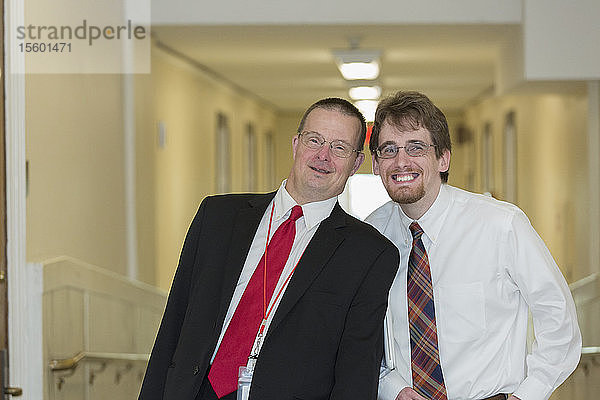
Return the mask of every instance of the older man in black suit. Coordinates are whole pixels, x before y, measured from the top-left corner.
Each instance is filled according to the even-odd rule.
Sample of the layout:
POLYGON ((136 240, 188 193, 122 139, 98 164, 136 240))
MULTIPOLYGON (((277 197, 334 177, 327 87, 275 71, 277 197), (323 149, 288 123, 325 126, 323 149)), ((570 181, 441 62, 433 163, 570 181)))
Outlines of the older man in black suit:
POLYGON ((246 194, 209 197, 203 201, 187 235, 161 326, 155 343, 139 398, 145 400, 233 399, 238 396, 255 400, 376 399, 378 376, 382 353, 382 325, 387 303, 387 294, 395 275, 399 261, 397 248, 371 227, 346 214, 337 203, 337 195, 341 193, 349 176, 355 173, 365 158, 362 151, 366 130, 365 119, 353 105, 343 99, 329 98, 313 104, 306 112, 292 141, 294 161, 290 174, 277 191, 269 194, 246 194))

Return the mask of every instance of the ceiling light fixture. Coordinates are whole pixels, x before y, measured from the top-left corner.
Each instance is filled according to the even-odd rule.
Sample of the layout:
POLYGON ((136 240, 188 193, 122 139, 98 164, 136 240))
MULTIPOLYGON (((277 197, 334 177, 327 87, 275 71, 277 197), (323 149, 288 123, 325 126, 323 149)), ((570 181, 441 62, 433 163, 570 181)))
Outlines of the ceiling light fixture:
POLYGON ((379 50, 357 49, 352 49, 348 50, 333 50, 332 53, 335 59, 337 65, 343 77, 347 80, 355 80, 360 79, 371 80, 376 79, 379 75, 379 62, 380 52, 379 50))
POLYGON ((378 86, 357 86, 349 88, 349 97, 353 100, 377 100, 381 95, 381 88, 378 86))

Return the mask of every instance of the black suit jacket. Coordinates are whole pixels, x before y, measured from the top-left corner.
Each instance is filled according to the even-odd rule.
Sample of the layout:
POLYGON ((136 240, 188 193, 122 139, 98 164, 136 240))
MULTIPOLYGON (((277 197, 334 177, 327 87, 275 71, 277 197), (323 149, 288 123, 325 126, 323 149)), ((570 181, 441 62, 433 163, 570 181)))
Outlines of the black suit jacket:
MULTIPOLYGON (((330 216, 322 221, 301 259, 275 313, 256 365, 249 400, 324 399, 376 399, 379 369, 382 355, 382 323, 386 309, 388 292, 399 264, 398 252, 395 246, 370 226, 348 215, 337 203, 330 216)), ((209 367, 231 298, 259 223, 275 193, 256 195, 231 195, 208 197, 202 203, 188 231, 161 325, 154 346, 140 394, 139 400, 194 400, 209 367)))

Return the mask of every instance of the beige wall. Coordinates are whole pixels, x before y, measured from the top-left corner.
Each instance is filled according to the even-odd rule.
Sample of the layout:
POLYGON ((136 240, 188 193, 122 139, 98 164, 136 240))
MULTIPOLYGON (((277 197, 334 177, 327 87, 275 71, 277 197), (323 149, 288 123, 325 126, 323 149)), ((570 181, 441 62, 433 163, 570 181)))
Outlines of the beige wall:
POLYGON ((121 77, 117 75, 33 75, 26 76, 26 117, 27 141, 26 157, 29 163, 29 193, 27 199, 27 261, 39 261, 61 255, 68 255, 122 274, 126 271, 125 249, 124 196, 121 77))
POLYGON ((138 223, 141 228, 144 223, 143 235, 138 236, 140 249, 148 249, 148 253, 140 254, 140 261, 152 266, 155 271, 154 283, 165 290, 169 288, 177 263, 181 247, 188 227, 202 199, 216 191, 215 172, 215 136, 217 113, 222 112, 228 117, 231 134, 231 190, 237 193, 244 190, 244 170, 246 155, 244 144, 244 133, 249 122, 253 125, 256 138, 256 155, 257 187, 260 192, 274 189, 273 184, 265 181, 265 135, 271 131, 275 137, 276 154, 279 154, 279 131, 276 127, 274 110, 250 95, 237 90, 158 48, 153 48, 152 59, 152 75, 150 80, 139 80, 137 93, 145 93, 151 100, 143 104, 137 102, 137 107, 146 106, 138 112, 138 131, 138 145, 154 153, 138 156, 138 184, 151 191, 145 199, 142 193, 138 193, 138 223), (157 127, 160 120, 166 128, 166 146, 159 148, 157 138, 157 127))
POLYGON ((468 187, 468 171, 474 171, 473 181, 475 191, 481 191, 482 136, 484 125, 488 122, 492 123, 494 167, 494 193, 500 200, 504 198, 504 151, 503 133, 506 113, 515 110, 517 138, 517 204, 523 209, 557 261, 567 279, 571 282, 584 277, 588 269, 588 253, 586 205, 588 200, 587 179, 586 122, 586 97, 582 95, 568 95, 546 94, 542 95, 518 95, 487 99, 467 108, 464 117, 464 123, 474 134, 473 142, 454 146, 450 182, 463 187, 468 187))
POLYGON ((134 80, 135 114, 135 131, 136 169, 135 174, 136 186, 135 190, 136 194, 137 247, 138 279, 144 282, 154 285, 156 280, 156 234, 155 230, 156 220, 155 210, 156 206, 156 189, 157 185, 155 181, 156 169, 157 128, 152 116, 153 95, 152 90, 152 75, 136 75, 134 80))
MULTIPOLYGON (((245 161, 244 133, 248 123, 253 124, 256 137, 256 179, 258 191, 272 191, 287 174, 291 135, 277 126, 275 110, 250 94, 245 93, 154 47, 152 55, 152 74, 134 76, 136 144, 136 197, 138 279, 168 290, 187 228, 199 204, 205 196, 215 193, 215 140, 216 114, 221 111, 227 115, 231 132, 231 189, 236 193, 244 190, 243 176, 245 161), (267 133, 273 134, 277 162, 274 182, 266 182, 265 137, 267 133), (166 147, 158 148, 158 122, 163 121, 167 134, 166 147), (277 163, 285 159, 283 168, 277 163)), ((27 257, 29 261, 43 261, 59 256, 70 256, 124 275, 127 271, 126 258, 123 125, 122 102, 123 84, 119 75, 28 75, 27 80, 27 158, 29 162, 29 194, 27 200, 27 257)))
POLYGON ((280 182, 287 177, 292 166, 293 159, 292 140, 296 133, 298 128, 298 125, 302 117, 302 112, 295 113, 293 112, 289 112, 285 113, 279 113, 277 119, 277 130, 276 155, 277 159, 276 164, 278 177, 280 182))

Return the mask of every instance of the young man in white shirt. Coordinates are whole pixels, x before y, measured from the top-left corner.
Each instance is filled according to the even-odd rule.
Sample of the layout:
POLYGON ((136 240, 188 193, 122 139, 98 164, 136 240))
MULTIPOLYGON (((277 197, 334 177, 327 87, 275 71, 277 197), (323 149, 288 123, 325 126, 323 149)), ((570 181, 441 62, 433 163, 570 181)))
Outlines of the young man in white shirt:
POLYGON ((393 332, 392 347, 395 357, 395 369, 381 377, 378 398, 384 400, 458 399, 463 400, 498 399, 545 400, 575 369, 580 358, 581 340, 574 304, 568 287, 551 255, 523 212, 514 205, 447 185, 451 153, 450 137, 445 116, 425 95, 417 92, 399 92, 379 103, 370 142, 374 173, 379 175, 392 200, 371 214, 367 220, 397 245, 401 256, 400 267, 390 292, 388 313, 393 332), (416 308, 411 292, 414 271, 424 267, 429 277, 429 307, 416 308), (535 341, 529 355, 526 349, 528 314, 530 310, 535 328, 535 341), (425 329, 417 328, 419 315, 426 312, 430 315, 425 329), (413 249, 412 231, 418 230, 414 240, 421 242, 424 250, 413 249))

